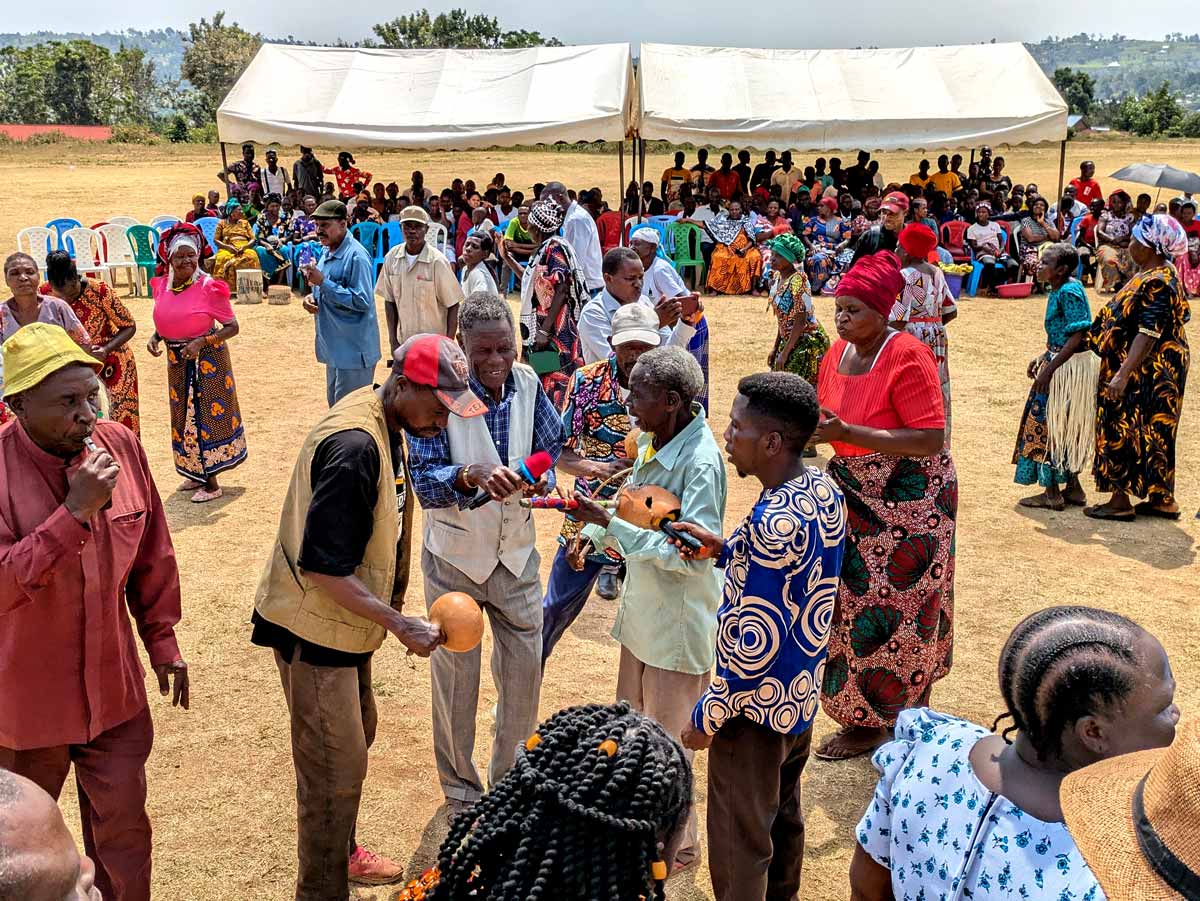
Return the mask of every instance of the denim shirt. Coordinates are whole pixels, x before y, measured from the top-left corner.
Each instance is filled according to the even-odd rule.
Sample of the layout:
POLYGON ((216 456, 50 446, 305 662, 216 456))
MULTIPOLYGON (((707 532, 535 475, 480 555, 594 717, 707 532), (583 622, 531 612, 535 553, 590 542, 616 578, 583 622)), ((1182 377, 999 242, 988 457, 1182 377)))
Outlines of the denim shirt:
POLYGON ((326 252, 316 266, 326 280, 313 288, 313 296, 318 306, 316 317, 316 357, 321 362, 338 369, 363 369, 374 365, 381 357, 379 331, 374 299, 375 269, 368 251, 348 232, 336 250, 326 252))

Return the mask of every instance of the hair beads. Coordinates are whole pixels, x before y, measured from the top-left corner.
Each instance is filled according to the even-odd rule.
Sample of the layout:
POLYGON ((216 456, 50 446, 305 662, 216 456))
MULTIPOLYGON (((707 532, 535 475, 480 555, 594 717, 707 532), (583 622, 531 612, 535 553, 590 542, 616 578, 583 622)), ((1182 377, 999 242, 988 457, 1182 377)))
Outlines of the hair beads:
POLYGON ((622 704, 572 707, 549 718, 527 742, 511 772, 471 809, 456 817, 438 855, 439 883, 429 897, 438 901, 474 898, 501 901, 554 901, 565 898, 600 901, 637 901, 642 898, 662 900, 665 869, 658 847, 685 814, 691 795, 691 773, 680 748, 656 723, 622 704))

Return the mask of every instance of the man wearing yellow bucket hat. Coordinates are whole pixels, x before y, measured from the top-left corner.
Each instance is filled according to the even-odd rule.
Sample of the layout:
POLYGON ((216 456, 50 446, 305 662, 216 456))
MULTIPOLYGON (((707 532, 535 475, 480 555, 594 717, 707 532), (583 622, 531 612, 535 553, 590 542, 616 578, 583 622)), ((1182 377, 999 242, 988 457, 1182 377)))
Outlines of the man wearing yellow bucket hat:
POLYGON ((173 632, 181 614, 179 577, 168 527, 143 448, 134 433, 116 422, 97 420, 100 362, 79 348, 61 327, 47 323, 33 323, 17 331, 3 346, 6 399, 18 421, 0 428, 0 614, 4 619, 0 645, 0 766, 30 779, 57 799, 74 762, 86 854, 96 862, 96 885, 104 897, 138 901, 151 898, 151 827, 146 812, 145 764, 152 746, 153 728, 130 620, 132 615, 164 696, 173 689, 173 704, 189 707, 188 673, 173 632))

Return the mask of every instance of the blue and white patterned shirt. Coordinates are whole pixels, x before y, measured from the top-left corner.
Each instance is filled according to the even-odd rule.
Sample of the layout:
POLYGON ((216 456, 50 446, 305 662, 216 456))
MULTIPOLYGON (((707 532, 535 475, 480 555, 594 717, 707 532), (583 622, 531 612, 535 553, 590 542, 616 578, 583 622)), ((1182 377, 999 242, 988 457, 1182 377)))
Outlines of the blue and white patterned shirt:
MULTIPOLYGON (((408 435, 409 463, 412 486, 424 508, 445 508, 456 504, 464 509, 476 496, 476 490, 466 495, 453 486, 462 466, 452 462, 448 434, 443 430, 436 438, 424 438, 408 435)), ((510 370, 501 401, 497 404, 481 383, 472 375, 469 380, 470 388, 487 406, 483 418, 494 441, 499 459, 508 461, 509 428, 511 404, 517 391, 515 377, 510 370)), ((534 409, 532 452, 546 451, 556 463, 563 447, 563 429, 560 415, 539 384, 534 409)), ((545 476, 552 488, 555 484, 555 470, 551 469, 545 476)))
POLYGON ((814 467, 807 467, 801 476, 763 492, 751 512, 728 539, 718 565, 726 568, 723 598, 718 613, 715 677, 692 711, 693 727, 708 734, 715 734, 728 719, 740 715, 782 734, 800 734, 809 729, 816 714, 846 535, 845 499, 830 477, 814 467))
POLYGON ((889 869, 895 901, 953 901, 957 899, 1037 899, 1047 901, 1105 901, 1103 892, 1063 823, 1042 822, 984 786, 974 773, 968 754, 978 741, 990 734, 978 725, 924 708, 901 711, 896 724, 895 740, 882 746, 872 758, 880 777, 873 800, 856 829, 859 844, 879 864, 889 869))

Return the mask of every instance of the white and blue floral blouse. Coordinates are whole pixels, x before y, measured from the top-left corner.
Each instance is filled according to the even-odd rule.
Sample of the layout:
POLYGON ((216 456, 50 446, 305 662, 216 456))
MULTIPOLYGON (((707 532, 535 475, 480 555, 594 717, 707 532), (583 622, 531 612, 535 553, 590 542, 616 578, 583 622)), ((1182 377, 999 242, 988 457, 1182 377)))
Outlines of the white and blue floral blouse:
POLYGON ((857 827, 857 841, 872 858, 890 871, 896 901, 957 901, 961 899, 1044 899, 1048 901, 1103 901, 1104 895, 1064 824, 1039 821, 1002 796, 989 791, 976 776, 968 758, 972 747, 989 732, 972 723, 923 708, 902 711, 896 723, 895 740, 882 746, 872 758, 880 777, 873 801, 857 827))

